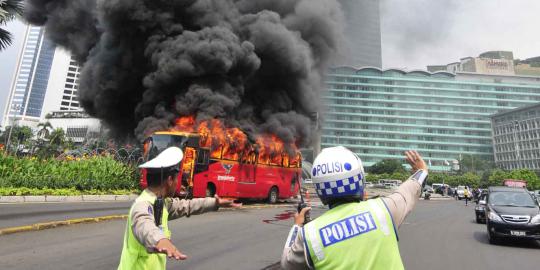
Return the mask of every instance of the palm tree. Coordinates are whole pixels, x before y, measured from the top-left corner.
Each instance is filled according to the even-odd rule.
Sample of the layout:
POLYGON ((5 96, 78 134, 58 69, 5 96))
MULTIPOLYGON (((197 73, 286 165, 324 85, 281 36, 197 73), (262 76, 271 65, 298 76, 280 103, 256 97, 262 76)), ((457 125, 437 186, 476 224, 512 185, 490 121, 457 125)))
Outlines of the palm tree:
POLYGON ((50 133, 50 130, 53 130, 53 128, 50 122, 43 122, 45 123, 40 123, 38 124, 38 128, 40 128, 37 134, 37 137, 40 139, 44 139, 48 137, 50 133))
POLYGON ((49 144, 51 145, 55 145, 58 147, 63 147, 64 144, 66 140, 65 133, 63 129, 61 128, 57 128, 52 131, 49 136, 49 144))
MULTIPOLYGON (((5 25, 10 21, 12 21, 17 16, 21 16, 23 12, 23 0, 0 0, 0 26, 5 25)), ((0 51, 6 48, 12 43, 12 39, 13 37, 11 33, 4 29, 0 28, 0 51)))

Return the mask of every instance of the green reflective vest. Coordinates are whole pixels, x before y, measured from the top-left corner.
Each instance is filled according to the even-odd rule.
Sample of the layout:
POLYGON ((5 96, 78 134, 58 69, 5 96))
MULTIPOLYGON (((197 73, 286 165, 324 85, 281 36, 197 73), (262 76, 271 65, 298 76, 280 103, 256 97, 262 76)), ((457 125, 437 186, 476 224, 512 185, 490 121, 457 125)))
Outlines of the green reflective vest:
MULTIPOLYGON (((129 214, 124 237, 123 248, 120 263, 117 270, 137 270, 160 269, 166 269, 166 254, 148 253, 144 246, 136 239, 132 231, 132 224, 131 215, 132 207, 129 214)), ((162 217, 162 225, 160 226, 166 237, 170 239, 171 234, 168 228, 168 214, 167 207, 164 206, 162 217)), ((153 206, 156 196, 144 190, 136 200, 135 203, 143 201, 149 202, 153 206)))
POLYGON ((365 269, 385 270, 404 269, 399 252, 397 237, 391 216, 382 199, 373 199, 364 202, 343 204, 331 209, 319 217, 304 226, 303 233, 307 250, 312 265, 316 269, 348 270, 365 269))

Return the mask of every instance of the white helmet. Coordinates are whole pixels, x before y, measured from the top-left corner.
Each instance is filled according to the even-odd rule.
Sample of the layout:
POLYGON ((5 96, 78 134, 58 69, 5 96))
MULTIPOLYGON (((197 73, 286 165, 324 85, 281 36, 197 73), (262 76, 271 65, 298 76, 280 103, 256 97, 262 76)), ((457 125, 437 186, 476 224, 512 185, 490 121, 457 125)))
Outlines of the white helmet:
POLYGON ((315 185, 316 191, 323 204, 328 204, 328 201, 337 198, 348 198, 363 199, 364 191, 364 181, 365 183, 364 170, 360 158, 353 152, 342 146, 325 148, 316 158, 313 164, 312 175, 312 180, 315 185))

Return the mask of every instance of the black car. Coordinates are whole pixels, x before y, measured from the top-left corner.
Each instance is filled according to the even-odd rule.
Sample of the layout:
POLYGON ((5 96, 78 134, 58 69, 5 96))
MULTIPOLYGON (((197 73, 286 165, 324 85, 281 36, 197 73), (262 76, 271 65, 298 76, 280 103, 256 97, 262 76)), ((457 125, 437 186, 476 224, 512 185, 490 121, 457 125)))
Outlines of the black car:
POLYGON ((526 189, 522 188, 508 187, 489 187, 488 191, 485 212, 486 210, 486 216, 488 236, 490 243, 496 243, 499 239, 509 237, 516 238, 540 240, 540 208, 526 189))
POLYGON ((478 199, 477 204, 475 208, 476 222, 479 223, 485 223, 486 221, 486 217, 485 210, 486 206, 487 192, 482 192, 478 199))

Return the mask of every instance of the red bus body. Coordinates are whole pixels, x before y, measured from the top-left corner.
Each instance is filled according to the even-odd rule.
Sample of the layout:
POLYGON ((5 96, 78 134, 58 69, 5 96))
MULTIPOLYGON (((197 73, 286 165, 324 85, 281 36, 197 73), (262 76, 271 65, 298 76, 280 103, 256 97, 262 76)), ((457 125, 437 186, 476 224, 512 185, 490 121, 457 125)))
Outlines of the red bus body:
MULTIPOLYGON (((229 198, 262 199, 268 198, 272 188, 276 188, 279 200, 292 197, 298 194, 299 188, 298 182, 301 178, 301 157, 298 155, 298 161, 287 164, 274 165, 260 164, 256 153, 252 153, 250 158, 240 158, 234 160, 210 157, 209 150, 194 145, 195 138, 191 146, 170 144, 165 147, 178 146, 184 151, 185 157, 179 166, 181 172, 178 176, 177 196, 186 196, 186 189, 190 196, 197 198, 216 195, 229 198)), ((179 134, 167 132, 157 132, 151 138, 170 136, 184 136, 197 137, 197 134, 179 134)), ((146 170, 142 169, 140 185, 143 189, 147 187, 146 170)), ((145 160, 155 157, 149 154, 148 138, 145 144, 145 160)), ((164 150, 159 148, 160 152, 164 150)))

